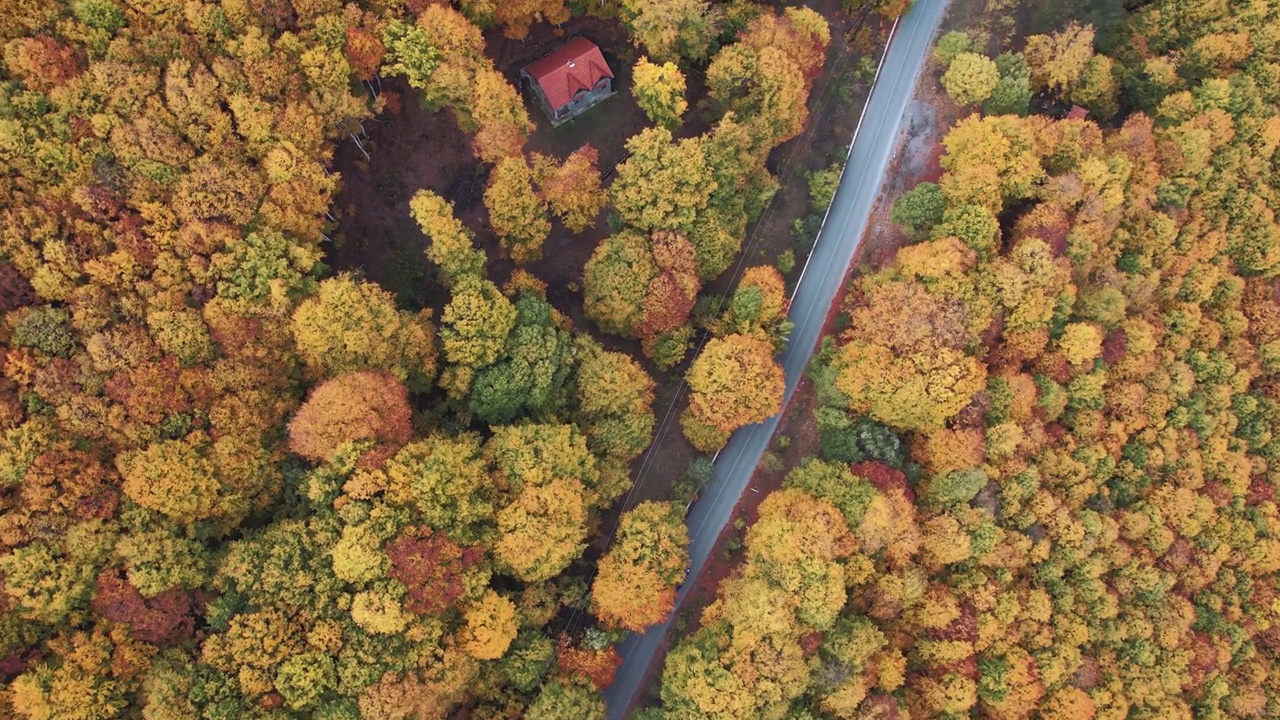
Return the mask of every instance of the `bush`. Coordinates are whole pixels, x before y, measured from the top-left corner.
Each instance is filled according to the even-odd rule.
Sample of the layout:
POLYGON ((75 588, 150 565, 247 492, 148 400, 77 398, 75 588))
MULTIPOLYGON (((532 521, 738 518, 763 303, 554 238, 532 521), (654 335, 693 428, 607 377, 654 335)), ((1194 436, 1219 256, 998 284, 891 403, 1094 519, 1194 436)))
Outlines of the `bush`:
POLYGON ((693 329, 691 325, 685 324, 657 337, 650 343, 646 343, 645 349, 657 367, 664 371, 668 370, 681 362, 687 354, 693 335, 693 329))
POLYGON ((684 476, 695 483, 696 487, 702 487, 711 481, 714 476, 714 463, 710 457, 703 455, 699 455, 692 459, 689 463, 684 476))
POLYGON ((947 205, 946 199, 938 185, 931 182, 921 182, 894 202, 891 212, 891 220, 901 226, 916 239, 927 236, 934 226, 942 222, 947 205))
POLYGON ((950 31, 943 35, 939 40, 934 50, 934 56, 942 66, 949 66, 955 57, 972 49, 972 40, 968 33, 961 31, 950 31))
POLYGON ((792 232, 796 249, 807 253, 813 246, 822 225, 823 217, 819 214, 811 214, 805 217, 794 220, 792 226, 792 232))
POLYGON ((778 270, 785 275, 791 273, 795 268, 796 261, 793 249, 788 249, 778 254, 775 264, 778 270))
POLYGON ((818 215, 823 215, 831 203, 840 181, 841 166, 838 162, 825 169, 808 173, 808 183, 811 209, 818 215))

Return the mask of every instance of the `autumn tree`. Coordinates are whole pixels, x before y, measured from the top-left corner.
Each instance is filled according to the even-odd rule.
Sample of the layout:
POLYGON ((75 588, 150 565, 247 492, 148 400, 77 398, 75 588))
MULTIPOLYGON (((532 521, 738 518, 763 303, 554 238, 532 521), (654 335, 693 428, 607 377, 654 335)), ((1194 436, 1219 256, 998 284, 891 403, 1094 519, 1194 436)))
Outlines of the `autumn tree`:
POLYGON ((1050 35, 1033 35, 1027 38, 1024 54, 1031 69, 1031 81, 1034 88, 1047 88, 1060 94, 1065 94, 1074 90, 1080 82, 1094 56, 1094 29, 1092 25, 1081 25, 1073 21, 1060 30, 1050 35))
POLYGON ((560 718, 579 718, 583 720, 602 720, 606 717, 605 706, 602 699, 588 688, 578 683, 555 681, 543 685, 536 698, 526 711, 525 717, 531 720, 556 720, 560 718))
POLYGON ((644 502, 624 513, 613 545, 600 562, 592 590, 593 610, 604 624, 642 633, 649 627, 663 621, 673 608, 675 589, 688 565, 687 531, 676 507, 668 503, 644 502))
POLYGON ((493 4, 493 19, 504 26, 504 35, 513 39, 524 39, 528 34, 531 23, 541 20, 558 26, 570 18, 570 10, 562 0, 526 0, 519 2, 493 4))
POLYGON ((948 95, 953 101, 962 106, 981 103, 990 97, 999 82, 1000 76, 997 66, 990 58, 976 53, 964 52, 955 57, 942 77, 942 83, 948 95))
MULTIPOLYGON (((406 444, 386 463, 385 476, 372 475, 371 490, 375 492, 383 485, 388 496, 400 503, 412 507, 423 523, 434 530, 445 533, 452 542, 472 544, 479 540, 493 521, 498 494, 489 475, 479 438, 472 433, 453 436, 435 432, 426 437, 406 444)), ((406 551, 416 552, 411 546, 406 551)))
POLYGON ((321 283, 316 294, 300 304, 293 316, 294 339, 304 363, 319 377, 331 376, 359 369, 386 370, 415 389, 426 389, 435 373, 434 329, 424 314, 415 315, 396 309, 393 296, 376 285, 342 274, 321 283))
POLYGON ((443 533, 422 527, 407 531, 386 545, 386 554, 390 562, 386 575, 402 582, 409 596, 406 607, 417 614, 437 615, 447 611, 468 591, 468 585, 475 581, 481 569, 476 567, 482 559, 483 553, 479 548, 458 546, 443 533))
POLYGON ((467 609, 464 614, 465 625, 460 634, 460 646, 464 652, 479 660, 495 660, 502 656, 515 638, 519 628, 514 603, 492 590, 486 590, 482 598, 467 609))
POLYGON ((736 120, 748 126, 767 149, 798 135, 807 120, 806 100, 811 81, 820 71, 830 39, 830 31, 825 20, 808 8, 788 8, 781 17, 767 12, 753 19, 735 44, 724 47, 716 55, 707 69, 708 89, 718 111, 733 111, 736 120))
POLYGON ((1105 55, 1095 55, 1090 61, 1078 85, 1072 92, 1070 97, 1071 101, 1088 108, 1097 117, 1104 120, 1112 118, 1118 111, 1120 86, 1113 61, 1105 55))
POLYGON ((534 181, 540 196, 570 232, 577 233, 592 225, 607 201, 607 195, 601 187, 597 151, 589 145, 585 145, 572 153, 559 165, 546 156, 535 154, 533 160, 534 181))
POLYGON ((647 128, 627 141, 628 159, 617 167, 617 177, 610 188, 613 204, 624 222, 643 231, 664 230, 687 231, 692 227, 698 213, 706 208, 707 202, 716 185, 709 179, 701 139, 689 138, 675 142, 666 128, 647 128))
POLYGON ((497 521, 500 536, 495 546, 495 555, 504 568, 526 582, 542 581, 560 574, 586 547, 588 504, 593 496, 589 493, 600 477, 594 458, 587 449, 586 438, 571 425, 525 425, 500 427, 485 449, 494 462, 494 476, 512 489, 512 501, 498 512, 497 521))
POLYGON ((713 331, 720 335, 735 334, 762 334, 770 338, 776 350, 780 351, 785 345, 791 326, 786 315, 789 304, 786 294, 785 282, 780 272, 772 266, 753 266, 745 270, 724 312, 714 325, 713 331))
POLYGON ((575 379, 578 421, 593 451, 622 459, 634 458, 649 445, 655 423, 653 407, 655 383, 639 364, 623 353, 608 351, 584 335, 578 339, 577 367, 575 379))
POLYGON ((896 19, 911 7, 909 0, 843 0, 842 5, 848 12, 853 13, 869 10, 874 12, 886 20, 896 19))
POLYGON ((506 158, 520 156, 529 132, 533 127, 522 100, 510 82, 487 61, 475 70, 470 101, 464 106, 478 128, 472 142, 473 154, 482 161, 495 164, 506 158))
POLYGON ((945 137, 943 142, 948 152, 940 162, 948 172, 939 184, 954 209, 969 204, 983 207, 994 213, 998 212, 1004 199, 1015 199, 1027 196, 1045 174, 1039 159, 1033 127, 1025 120, 1013 116, 983 117, 973 115, 958 123, 945 137))
POLYGON ((698 274, 696 250, 686 237, 674 232, 656 231, 648 239, 631 231, 624 231, 601 242, 584 269, 585 311, 606 331, 640 338, 644 352, 663 368, 671 367, 684 357, 692 329, 686 324, 701 286, 698 274))
POLYGON ((703 452, 713 452, 726 442, 730 433, 745 425, 761 422, 780 409, 784 390, 784 379, 782 370, 773 357, 773 346, 768 340, 756 335, 731 334, 710 340, 690 368, 687 378, 691 391, 689 408, 681 420, 686 435, 703 452), (719 443, 703 439, 699 427, 708 427, 722 439, 719 443))
POLYGON ((719 18, 715 10, 703 0, 625 0, 622 4, 623 19, 629 26, 634 44, 645 46, 649 55, 661 61, 683 58, 692 61, 699 61, 706 57, 709 47, 718 30, 719 18))
POLYGON ((669 652, 664 660, 661 694, 664 712, 678 718, 705 717, 719 720, 744 719, 753 716, 754 706, 741 678, 726 667, 721 658, 723 635, 721 628, 704 626, 695 634, 679 643, 669 652))
POLYGON ((469 388, 476 370, 497 361, 516 322, 517 314, 516 308, 490 281, 468 275, 460 278, 454 285, 451 299, 442 316, 441 336, 445 358, 451 365, 441 379, 442 385, 453 394, 460 395, 469 388))
POLYGON ((429 190, 419 190, 410 201, 411 214, 429 240, 426 252, 428 258, 440 268, 441 279, 446 285, 461 277, 478 275, 483 271, 485 258, 483 252, 473 246, 472 233, 455 218, 452 205, 429 190))
POLYGON ((691 330, 687 323, 701 286, 696 261, 696 251, 692 244, 680 234, 666 231, 657 231, 650 238, 650 248, 657 271, 650 281, 641 308, 642 316, 633 329, 642 342, 642 349, 660 368, 667 369, 684 359, 691 330))
POLYGON ((498 512, 497 522, 500 535, 494 553, 500 564, 525 583, 546 580, 560 573, 585 550, 587 533, 586 522, 585 489, 580 481, 572 478, 553 478, 542 485, 526 484, 517 494, 513 502, 498 512))
POLYGON ((914 429, 940 427, 944 420, 960 411, 985 384, 985 367, 963 351, 968 336, 963 310, 933 298, 919 284, 899 282, 882 285, 871 292, 869 303, 854 310, 852 331, 846 334, 847 342, 838 350, 836 386, 851 399, 851 408, 895 427, 914 429))
POLYGON ((646 57, 642 56, 633 69, 633 92, 639 105, 653 123, 671 129, 677 127, 688 105, 685 98, 686 88, 685 78, 674 63, 670 62, 659 64, 653 63, 646 57))
POLYGON ((292 451, 314 462, 325 462, 346 443, 370 441, 373 445, 362 461, 372 465, 380 462, 410 439, 410 410, 404 386, 390 374, 367 371, 353 371, 328 380, 314 389, 289 424, 289 446, 292 451))
POLYGON ((588 260, 584 269, 584 312, 605 332, 630 336, 643 317, 642 305, 650 283, 658 271, 645 235, 632 231, 624 231, 603 239, 588 260))
POLYGON ((270 492, 279 481, 262 450, 230 437, 212 442, 198 432, 180 440, 166 440, 150 445, 139 451, 118 456, 117 465, 124 480, 123 491, 138 505, 162 514, 179 523, 188 524, 203 520, 215 520, 224 527, 233 526, 253 509, 259 493, 270 492))
POLYGON ((550 223, 546 218, 546 205, 533 190, 533 172, 522 157, 507 157, 498 162, 493 171, 484 195, 484 201, 489 213, 490 224, 498 235, 504 251, 519 263, 529 262, 542 258, 541 246, 550 230, 550 223))

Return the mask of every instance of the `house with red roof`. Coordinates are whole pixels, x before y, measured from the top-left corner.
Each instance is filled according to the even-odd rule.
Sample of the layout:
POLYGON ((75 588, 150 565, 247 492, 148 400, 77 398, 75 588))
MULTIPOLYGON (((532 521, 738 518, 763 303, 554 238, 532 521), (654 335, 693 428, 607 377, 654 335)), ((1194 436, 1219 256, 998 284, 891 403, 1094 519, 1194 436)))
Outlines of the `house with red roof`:
POLYGON ((613 74, 597 45, 582 37, 575 37, 549 54, 520 70, 521 77, 529 82, 531 90, 554 126, 558 126, 577 116, 614 93, 612 86, 613 74))

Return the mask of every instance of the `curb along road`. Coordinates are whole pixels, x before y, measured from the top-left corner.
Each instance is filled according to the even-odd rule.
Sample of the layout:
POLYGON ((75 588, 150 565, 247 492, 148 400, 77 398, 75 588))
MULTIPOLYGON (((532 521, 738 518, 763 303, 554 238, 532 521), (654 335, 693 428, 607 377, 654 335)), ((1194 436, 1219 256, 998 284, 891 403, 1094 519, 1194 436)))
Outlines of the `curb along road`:
MULTIPOLYGON (((916 0, 911 10, 896 21, 854 135, 838 187, 792 297, 790 316, 795 325, 788 346, 779 357, 786 375, 785 410, 818 343, 826 317, 864 233, 898 139, 902 119, 949 0, 916 0)), ((690 578, 698 578, 719 535, 728 523, 780 421, 781 412, 762 423, 740 429, 716 457, 715 474, 686 518, 690 532, 690 578)), ((624 719, 671 625, 671 618, 643 634, 629 636, 618 648, 624 660, 612 684, 605 692, 609 720, 624 719)), ((677 596, 673 618, 695 583, 687 581, 677 596)))

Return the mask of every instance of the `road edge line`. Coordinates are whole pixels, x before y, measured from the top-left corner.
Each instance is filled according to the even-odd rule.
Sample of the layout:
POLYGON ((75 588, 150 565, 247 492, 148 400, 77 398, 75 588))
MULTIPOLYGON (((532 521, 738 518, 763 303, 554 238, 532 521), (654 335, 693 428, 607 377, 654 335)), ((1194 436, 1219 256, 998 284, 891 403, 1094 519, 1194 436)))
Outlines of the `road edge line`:
MULTIPOLYGON (((870 86, 867 98, 860 114, 859 119, 847 148, 845 162, 842 166, 838 179, 837 188, 843 183, 844 174, 848 168, 848 161, 864 120, 881 71, 889 53, 889 49, 902 16, 898 16, 895 20, 885 45, 870 86)), ((822 235, 831 209, 834 203, 835 194, 829 202, 813 245, 808 254, 789 301, 794 301, 822 235)))

